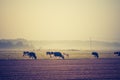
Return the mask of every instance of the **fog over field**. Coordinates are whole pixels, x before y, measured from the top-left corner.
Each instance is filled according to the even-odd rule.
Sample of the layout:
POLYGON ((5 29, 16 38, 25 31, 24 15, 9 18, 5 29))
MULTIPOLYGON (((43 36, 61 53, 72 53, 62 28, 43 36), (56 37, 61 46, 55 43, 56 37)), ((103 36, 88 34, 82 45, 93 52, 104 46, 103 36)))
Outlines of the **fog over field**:
POLYGON ((35 48, 40 49, 40 48, 47 49, 71 49, 86 50, 91 50, 89 49, 96 50, 119 50, 120 48, 120 43, 118 42, 112 42, 98 41, 91 41, 93 42, 88 41, 74 40, 52 40, 50 41, 31 41, 31 42, 34 46, 35 48))
POLYGON ((118 42, 114 42, 98 41, 89 41, 73 40, 38 40, 40 41, 36 40, 37 41, 33 40, 17 39, 1 39, 0 42, 0 49, 71 49, 86 50, 91 50, 89 49, 96 50, 119 50, 120 48, 120 43, 118 42))

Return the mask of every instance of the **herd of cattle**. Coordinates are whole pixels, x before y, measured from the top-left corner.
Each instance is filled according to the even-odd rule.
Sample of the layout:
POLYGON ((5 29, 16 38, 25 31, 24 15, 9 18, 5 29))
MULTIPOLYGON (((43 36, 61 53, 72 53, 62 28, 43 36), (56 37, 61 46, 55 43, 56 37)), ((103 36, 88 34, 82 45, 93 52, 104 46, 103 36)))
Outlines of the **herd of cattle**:
MULTIPOLYGON (((46 55, 49 55, 51 59, 53 57, 58 57, 62 59, 66 59, 63 57, 65 56, 69 57, 69 54, 58 52, 46 52, 46 55)), ((37 59, 37 57, 35 53, 35 52, 24 51, 23 54, 23 56, 29 56, 29 58, 36 59, 37 59)), ((92 52, 91 55, 92 55, 98 59, 99 57, 99 53, 97 52, 92 52)), ((118 52, 114 52, 115 55, 120 56, 120 51, 116 51, 118 52)))

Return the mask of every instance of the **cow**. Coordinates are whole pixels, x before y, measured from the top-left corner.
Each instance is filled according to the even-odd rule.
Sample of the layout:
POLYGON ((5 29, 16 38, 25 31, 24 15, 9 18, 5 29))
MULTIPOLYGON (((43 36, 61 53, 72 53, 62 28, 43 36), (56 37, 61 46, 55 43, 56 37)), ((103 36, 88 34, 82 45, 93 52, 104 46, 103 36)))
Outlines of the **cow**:
POLYGON ((60 58, 64 59, 64 56, 60 53, 62 52, 53 52, 53 55, 56 57, 62 57, 60 58))
POLYGON ((115 55, 120 56, 120 51, 116 51, 118 52, 114 52, 115 55))
POLYGON ((99 56, 98 52, 92 52, 92 56, 93 54, 95 58, 96 57, 98 60, 99 56))
POLYGON ((24 51, 23 54, 23 56, 28 56, 30 57, 28 58, 37 59, 37 57, 35 53, 34 52, 24 51))
POLYGON ((55 57, 59 57, 63 59, 64 59, 64 57, 61 52, 46 52, 46 55, 50 55, 50 57, 51 59, 53 55, 55 57))

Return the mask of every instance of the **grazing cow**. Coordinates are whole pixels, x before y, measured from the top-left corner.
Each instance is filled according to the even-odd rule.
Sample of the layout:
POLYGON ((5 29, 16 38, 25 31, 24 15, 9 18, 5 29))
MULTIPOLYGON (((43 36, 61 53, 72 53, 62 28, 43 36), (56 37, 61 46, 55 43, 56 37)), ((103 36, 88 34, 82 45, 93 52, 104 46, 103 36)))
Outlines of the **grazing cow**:
POLYGON ((50 57, 51 59, 53 54, 54 57, 59 57, 63 59, 64 59, 64 56, 60 53, 62 52, 46 52, 46 55, 50 55, 50 57))
POLYGON ((62 57, 60 58, 64 59, 64 56, 60 53, 62 52, 53 52, 54 56, 57 57, 62 57))
POLYGON ((92 52, 92 56, 93 54, 95 58, 96 57, 98 60, 99 56, 98 52, 92 52))
POLYGON ((116 51, 118 52, 114 52, 115 55, 120 56, 120 51, 116 51))
POLYGON ((23 56, 29 56, 29 58, 36 59, 37 59, 37 57, 35 53, 33 52, 24 51, 23 54, 23 56))

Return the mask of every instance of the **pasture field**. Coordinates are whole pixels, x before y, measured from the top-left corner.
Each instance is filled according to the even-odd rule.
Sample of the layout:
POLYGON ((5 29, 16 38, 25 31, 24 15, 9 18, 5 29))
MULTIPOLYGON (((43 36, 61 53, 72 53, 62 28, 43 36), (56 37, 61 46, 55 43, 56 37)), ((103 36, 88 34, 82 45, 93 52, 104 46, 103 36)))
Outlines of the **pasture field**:
MULTIPOLYGON (((69 50, 58 50, 54 49, 56 50, 50 49, 52 50, 47 49, 43 50, 45 49, 41 50, 13 50, 9 49, 11 50, 0 50, 0 59, 29 59, 29 57, 28 56, 24 56, 23 58, 23 51, 31 51, 36 53, 37 57, 37 59, 60 59, 58 58, 50 58, 50 56, 46 55, 46 52, 49 51, 55 51, 63 53, 69 54, 69 57, 65 56, 64 55, 65 59, 77 59, 86 58, 91 59, 95 58, 92 54, 91 56, 92 51, 88 50, 73 50, 75 49, 69 50)), ((97 51, 99 54, 100 58, 120 58, 120 56, 117 56, 113 54, 115 52, 113 51, 106 50, 106 51, 101 50, 97 50, 97 51)))
POLYGON ((98 59, 91 55, 91 52, 88 50, 82 50, 84 51, 76 50, 39 50, 41 51, 37 50, 34 51, 36 54, 38 58, 37 60, 31 59, 27 56, 23 57, 22 55, 24 50, 0 50, 0 80, 120 80, 120 56, 117 56, 112 53, 115 51, 96 51, 99 52, 100 58, 98 59), (64 60, 57 58, 50 58, 50 57, 46 55, 46 51, 60 51, 60 52, 69 54, 69 58, 65 56, 65 58, 64 60))
POLYGON ((120 80, 120 59, 118 58, 106 58, 108 59, 102 58, 98 59, 87 59, 65 60, 43 60, 37 59, 39 60, 23 59, 17 59, 19 60, 13 59, 9 60, 1 59, 0 62, 0 80, 120 80))

